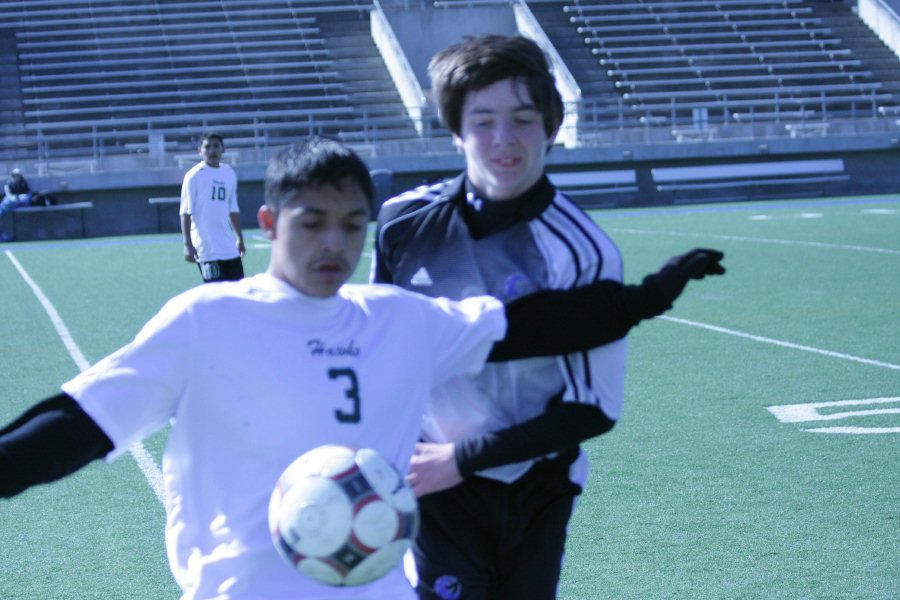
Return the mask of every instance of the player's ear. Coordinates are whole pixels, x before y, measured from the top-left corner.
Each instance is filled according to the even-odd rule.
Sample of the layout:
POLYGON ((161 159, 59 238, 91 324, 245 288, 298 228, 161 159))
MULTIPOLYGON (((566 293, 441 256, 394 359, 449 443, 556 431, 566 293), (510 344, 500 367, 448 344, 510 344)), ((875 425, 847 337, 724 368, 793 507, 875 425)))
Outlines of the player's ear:
POLYGON ((275 238, 275 213, 270 209, 268 205, 264 204, 260 206, 258 213, 258 220, 260 227, 267 239, 272 240, 275 238))
POLYGON ((461 137, 456 133, 452 133, 452 141, 453 145, 459 153, 464 153, 463 145, 463 141, 461 137))
POLYGON ((552 148, 560 131, 563 122, 558 122, 548 137, 547 142, 547 152, 549 152, 552 148))

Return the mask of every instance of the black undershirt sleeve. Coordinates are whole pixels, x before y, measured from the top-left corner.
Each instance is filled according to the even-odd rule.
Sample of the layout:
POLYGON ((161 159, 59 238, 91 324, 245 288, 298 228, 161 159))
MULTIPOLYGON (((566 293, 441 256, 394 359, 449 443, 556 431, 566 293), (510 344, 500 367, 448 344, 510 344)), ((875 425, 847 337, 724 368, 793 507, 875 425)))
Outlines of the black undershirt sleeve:
MULTIPOLYGON (((632 327, 669 309, 682 292, 689 280, 724 274, 726 269, 721 263, 725 253, 714 249, 698 248, 672 258, 657 272, 646 276, 640 285, 626 285, 612 280, 602 280, 571 290, 543 290, 517 299, 505 305, 507 321, 507 337, 494 345, 488 360, 501 361, 536 356, 548 356, 585 351, 624 337, 632 327)), ((546 411, 533 419, 504 429, 457 442, 455 448, 457 464, 461 474, 466 477, 476 471, 568 449, 585 440, 610 430, 615 424, 598 407, 572 403, 562 403, 558 397, 551 400, 546 411)))
POLYGON ((701 279, 710 275, 723 275, 726 271, 721 262, 725 254, 715 249, 699 248, 671 258, 658 272, 647 275, 639 285, 627 285, 611 280, 600 280, 584 286, 567 290, 543 290, 517 299, 506 304, 507 336, 495 345, 489 357, 490 362, 537 356, 548 356, 588 350, 624 337, 628 331, 642 320, 654 317, 670 309, 690 279, 701 279))
MULTIPOLYGON (((508 325, 506 337, 494 345, 488 360, 494 362, 537 356, 550 356, 588 350, 622 338, 642 320, 653 317, 669 309, 681 288, 674 289, 663 277, 671 277, 668 272, 648 275, 640 285, 627 285, 611 280, 603 280, 571 290, 544 290, 518 298, 506 304, 505 308, 508 325)), ((546 411, 531 420, 497 431, 459 441, 455 446, 457 465, 464 478, 484 469, 534 458, 565 450, 612 429, 615 423, 596 406, 574 403, 563 403, 557 398, 551 400, 546 411)))
POLYGON ((0 497, 11 497, 34 485, 51 482, 71 474, 96 459, 103 457, 113 449, 113 443, 94 421, 85 413, 73 398, 61 393, 37 404, 0 431, 0 497))
POLYGON ((649 275, 641 285, 627 285, 611 280, 601 280, 591 284, 568 290, 542 290, 516 299, 506 304, 505 309, 508 323, 506 337, 495 344, 488 358, 492 363, 536 356, 551 356, 588 350, 622 338, 642 320, 660 314, 671 307, 671 303, 656 282, 649 275))
POLYGON ((615 424, 596 406, 574 403, 555 403, 541 415, 517 425, 501 430, 461 440, 455 444, 455 455, 460 475, 468 477, 481 470, 534 458, 573 447, 581 442, 611 430, 615 424))

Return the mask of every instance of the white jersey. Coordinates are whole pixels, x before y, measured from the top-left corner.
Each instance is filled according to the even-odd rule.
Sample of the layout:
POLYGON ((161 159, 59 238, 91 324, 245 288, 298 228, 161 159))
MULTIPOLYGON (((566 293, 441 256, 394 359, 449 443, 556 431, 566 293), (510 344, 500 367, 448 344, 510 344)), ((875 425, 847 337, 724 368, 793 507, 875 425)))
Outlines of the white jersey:
POLYGON ((224 163, 220 163, 219 167, 212 167, 201 161, 187 172, 183 180, 181 194, 180 215, 191 215, 191 239, 200 261, 229 260, 240 256, 236 243, 236 237, 231 225, 230 214, 239 212, 237 193, 237 177, 232 167, 224 163))
POLYGON ((453 377, 482 368, 493 342, 504 336, 506 324, 502 303, 486 296, 459 302, 428 298, 390 286, 344 285, 335 298, 311 298, 266 273, 240 281, 200 286, 173 299, 143 328, 134 341, 62 386, 115 443, 108 461, 125 452, 135 442, 175 420, 163 458, 167 513, 166 540, 171 568, 184 593, 182 599, 398 599, 415 597, 400 568, 374 583, 356 588, 329 588, 299 574, 276 553, 266 522, 269 496, 282 470, 304 451, 329 442, 376 449, 404 473, 416 444, 429 390, 453 377))

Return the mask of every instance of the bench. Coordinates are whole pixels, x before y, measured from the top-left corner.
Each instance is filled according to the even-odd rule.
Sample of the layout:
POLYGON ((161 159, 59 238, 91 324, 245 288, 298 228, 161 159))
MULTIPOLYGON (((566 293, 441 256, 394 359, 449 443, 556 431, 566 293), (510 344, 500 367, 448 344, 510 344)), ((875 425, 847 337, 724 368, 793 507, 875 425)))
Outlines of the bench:
POLYGON ((830 123, 826 121, 814 121, 810 122, 788 123, 784 125, 785 129, 789 134, 791 138, 822 137, 827 135, 830 123))
POLYGON ((568 196, 575 197, 622 192, 638 192, 636 170, 624 170, 592 171, 586 172, 582 171, 558 173, 548 173, 548 177, 553 185, 568 196))
POLYGON ((21 237, 29 239, 54 239, 86 236, 85 211, 93 207, 93 202, 86 201, 45 206, 29 206, 18 208, 12 211, 12 234, 15 240, 21 237), (74 231, 71 226, 74 221, 76 225, 74 231))
POLYGON ((702 128, 698 127, 689 127, 687 128, 680 128, 672 129, 671 133, 675 138, 677 143, 694 142, 705 142, 715 139, 716 129, 707 127, 702 128))
POLYGON ((780 161, 774 162, 729 164, 702 166, 654 168, 651 173, 656 189, 661 192, 691 190, 703 190, 743 186, 768 185, 803 184, 848 181, 851 177, 845 172, 843 159, 819 159, 815 160, 780 161))
POLYGON ((170 229, 174 231, 180 231, 180 216, 177 214, 180 207, 181 197, 149 197, 148 202, 156 208, 157 220, 157 231, 161 233, 165 232, 169 232, 170 229), (173 229, 171 219, 166 219, 166 223, 164 223, 163 214, 165 212, 171 213, 171 207, 175 207, 177 225, 173 229))

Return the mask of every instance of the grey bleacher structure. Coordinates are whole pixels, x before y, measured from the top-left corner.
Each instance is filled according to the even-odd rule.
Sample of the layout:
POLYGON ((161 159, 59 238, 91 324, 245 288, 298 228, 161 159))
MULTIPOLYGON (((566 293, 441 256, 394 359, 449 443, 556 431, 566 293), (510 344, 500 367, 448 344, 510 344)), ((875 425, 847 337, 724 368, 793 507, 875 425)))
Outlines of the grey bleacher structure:
POLYGON ((195 149, 198 131, 214 127, 226 137, 229 148, 281 145, 301 132, 340 135, 361 130, 396 130, 396 135, 415 135, 384 70, 373 64, 378 58, 368 32, 370 3, 352 0, 290 2, 257 0, 122 2, 98 0, 29 0, 25 2, 0 2, 0 16, 8 27, 14 24, 21 108, 20 116, 18 135, 33 152, 49 158, 82 157, 87 142, 96 156, 127 152, 185 153, 195 149), (368 39, 368 46, 358 47, 355 38, 368 39))
MULTIPOLYGON (((176 196, 182 173, 195 160, 198 136, 213 128, 226 138, 226 160, 240 172, 242 205, 251 226, 261 193, 265 157, 286 143, 309 134, 332 135, 351 144, 399 189, 459 171, 461 160, 430 106, 410 107, 375 35, 372 14, 378 13, 402 27, 400 54, 418 66, 443 45, 450 31, 459 37, 478 31, 533 31, 570 74, 580 96, 565 147, 554 148, 547 161, 555 183, 587 206, 630 206, 700 201, 872 192, 889 188, 886 173, 900 162, 900 72, 898 59, 854 13, 854 2, 839 0, 320 0, 0 0, 0 169, 23 164, 29 179, 57 192, 64 202, 94 202, 99 208, 85 214, 87 236, 158 230, 160 208, 146 199, 176 196), (127 205, 125 219, 108 216, 113 206, 127 205), (418 123, 411 108, 426 110, 418 123), (525 30, 519 19, 535 19, 525 30), (498 10, 510 16, 492 21, 498 10)), ((425 95, 429 86, 420 66, 415 74, 425 95)))
MULTIPOLYGON (((591 82, 590 94, 600 106, 621 107, 621 118, 645 124, 668 125, 674 131, 687 127, 712 136, 717 125, 730 122, 823 120, 868 113, 880 105, 897 106, 898 100, 897 64, 883 53, 876 58, 884 65, 876 71, 877 60, 863 59, 856 50, 862 38, 868 43, 873 37, 842 2, 797 0, 645 0, 633 1, 538 0, 530 3, 578 79, 591 82), (847 34, 856 36, 851 47, 847 34)), ((585 113, 584 118, 620 126, 607 110, 600 119, 585 113)))

